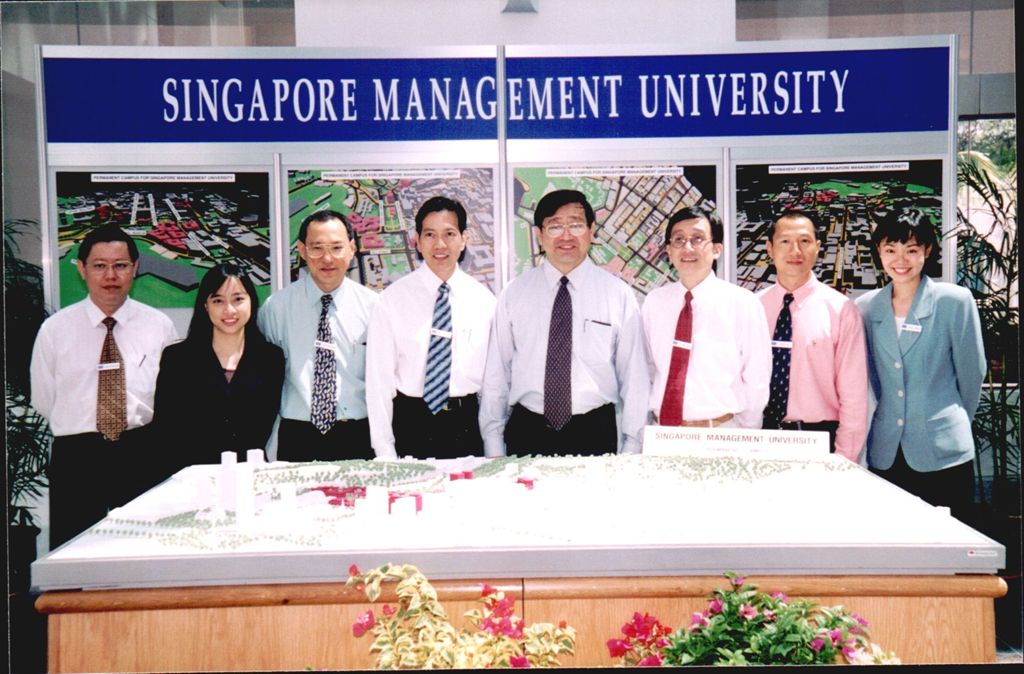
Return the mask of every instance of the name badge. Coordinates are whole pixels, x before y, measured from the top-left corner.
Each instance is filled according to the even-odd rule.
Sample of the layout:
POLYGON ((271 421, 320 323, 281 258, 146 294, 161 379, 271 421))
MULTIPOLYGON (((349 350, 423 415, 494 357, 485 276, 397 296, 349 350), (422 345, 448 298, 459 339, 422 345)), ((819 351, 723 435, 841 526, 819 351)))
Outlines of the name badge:
POLYGON ((316 340, 315 343, 315 349, 321 349, 328 350, 334 352, 336 351, 336 347, 333 343, 316 340))
POLYGON ((446 331, 431 327, 430 331, 430 335, 440 337, 444 339, 452 339, 453 335, 452 331, 446 331))
POLYGON ((673 340, 672 345, 675 348, 679 348, 688 350, 692 350, 692 342, 687 342, 680 340, 673 340))
POLYGON ((109 363, 101 363, 97 365, 97 371, 101 371, 116 370, 121 368, 121 364, 117 362, 111 362, 109 363))
POLYGON ((771 340, 771 344, 772 348, 778 348, 793 349, 793 341, 775 340, 771 340))
POLYGON ((914 324, 904 323, 902 327, 904 331, 916 333, 922 333, 922 326, 918 324, 914 324))

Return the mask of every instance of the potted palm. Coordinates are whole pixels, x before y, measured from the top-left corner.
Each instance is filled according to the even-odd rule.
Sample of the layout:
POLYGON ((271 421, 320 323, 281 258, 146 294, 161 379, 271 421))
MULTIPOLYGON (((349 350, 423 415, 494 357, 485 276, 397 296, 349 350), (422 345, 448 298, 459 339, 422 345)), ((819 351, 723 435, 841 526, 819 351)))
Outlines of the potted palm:
POLYGON ((1000 170, 987 155, 976 151, 963 151, 958 154, 957 171, 959 188, 957 229, 958 283, 971 289, 978 306, 989 364, 984 390, 974 421, 974 434, 977 446, 976 469, 980 502, 975 527, 1007 546, 1007 580, 1011 591, 997 602, 997 626, 1008 641, 1020 645, 1020 550, 1021 540, 1019 346, 1019 266, 1016 219, 1016 169, 1000 170))
POLYGON ((30 406, 29 363, 36 334, 47 313, 43 299, 42 271, 39 267, 19 258, 17 237, 27 231, 38 230, 38 224, 29 220, 4 220, 5 348, 5 408, 7 464, 8 523, 11 591, 28 590, 30 562, 35 558, 36 540, 39 530, 30 502, 39 497, 47 486, 46 470, 49 459, 50 435, 47 422, 30 406))

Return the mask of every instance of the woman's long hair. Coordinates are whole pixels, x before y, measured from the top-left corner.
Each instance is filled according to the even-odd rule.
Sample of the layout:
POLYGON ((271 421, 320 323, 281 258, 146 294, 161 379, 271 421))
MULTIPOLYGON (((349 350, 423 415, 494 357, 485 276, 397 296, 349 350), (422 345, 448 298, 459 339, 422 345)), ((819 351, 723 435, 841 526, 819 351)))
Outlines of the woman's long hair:
POLYGON ((185 342, 194 347, 209 347, 212 342, 213 327, 205 306, 207 299, 219 289, 230 278, 238 279, 249 296, 251 308, 251 313, 248 321, 244 328, 247 343, 261 342, 265 340, 257 324, 259 301, 254 285, 245 272, 235 263, 222 263, 212 268, 205 274, 199 285, 193 312, 185 342))

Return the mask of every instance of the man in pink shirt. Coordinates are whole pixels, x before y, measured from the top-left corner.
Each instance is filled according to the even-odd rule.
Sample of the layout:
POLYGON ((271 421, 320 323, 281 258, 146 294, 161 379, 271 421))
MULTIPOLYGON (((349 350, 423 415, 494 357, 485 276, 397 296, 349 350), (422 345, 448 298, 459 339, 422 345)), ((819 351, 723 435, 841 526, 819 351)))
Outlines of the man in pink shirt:
POLYGON ((776 269, 776 283, 757 294, 764 307, 772 337, 773 369, 769 403, 764 412, 764 428, 829 431, 832 451, 856 462, 863 448, 867 433, 868 388, 866 347, 862 320, 853 302, 842 294, 817 280, 812 271, 821 248, 818 228, 810 213, 787 211, 768 228, 767 251, 776 269))

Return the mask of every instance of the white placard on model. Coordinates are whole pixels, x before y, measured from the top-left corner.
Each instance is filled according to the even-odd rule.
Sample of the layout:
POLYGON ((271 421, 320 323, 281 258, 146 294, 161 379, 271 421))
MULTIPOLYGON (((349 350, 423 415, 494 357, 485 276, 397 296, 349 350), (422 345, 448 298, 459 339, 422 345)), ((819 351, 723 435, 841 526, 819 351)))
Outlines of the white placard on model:
POLYGON ((771 454, 786 457, 828 454, 830 450, 829 433, 825 431, 802 431, 729 428, 677 427, 649 425, 644 428, 643 455, 674 456, 718 451, 755 452, 762 454, 771 454))

